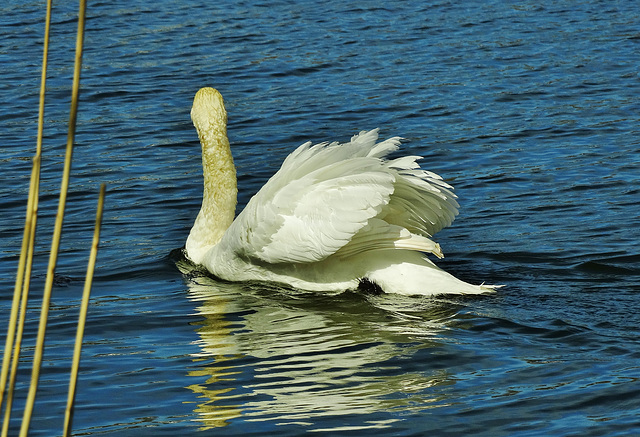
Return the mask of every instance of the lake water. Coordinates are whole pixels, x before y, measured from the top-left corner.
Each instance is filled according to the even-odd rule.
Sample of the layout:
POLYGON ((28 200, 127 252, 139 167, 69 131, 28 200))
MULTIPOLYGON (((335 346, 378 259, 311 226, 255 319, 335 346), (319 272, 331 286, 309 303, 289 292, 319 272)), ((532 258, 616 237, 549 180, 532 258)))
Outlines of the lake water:
MULTIPOLYGON (((326 435, 614 436, 640 434, 640 79, 640 11, 633 1, 432 1, 290 2, 133 0, 124 2, 89 2, 80 108, 70 192, 47 334, 47 348, 30 435, 49 436, 61 433, 75 327, 88 256, 99 183, 108 183, 105 216, 81 365, 74 430, 84 436, 267 435, 292 436, 310 432, 326 435), (506 284, 497 294, 477 297, 444 296, 433 298, 388 295, 303 293, 262 284, 228 284, 199 275, 183 276, 170 253, 183 245, 201 202, 200 148, 188 114, 193 96, 201 86, 214 86, 224 94, 229 114, 229 134, 239 175, 240 208, 276 170, 286 155, 303 141, 346 140, 359 130, 380 127, 382 137, 405 136, 403 152, 423 155, 423 166, 440 174, 456 188, 462 211, 453 225, 435 236, 447 256, 438 265, 467 281, 506 284)), ((0 154, 0 284, 0 333, 5 333, 22 233, 31 157, 34 153, 45 2, 8 0, 0 8, 0 154)), ((28 383, 66 137, 77 3, 58 2, 54 5, 37 255, 11 432, 18 429, 28 383)))

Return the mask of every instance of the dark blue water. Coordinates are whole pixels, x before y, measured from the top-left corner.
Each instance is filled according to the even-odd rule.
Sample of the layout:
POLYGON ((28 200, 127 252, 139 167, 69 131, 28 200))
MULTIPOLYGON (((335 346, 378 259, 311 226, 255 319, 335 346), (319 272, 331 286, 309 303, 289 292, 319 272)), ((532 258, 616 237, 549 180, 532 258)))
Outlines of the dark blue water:
MULTIPOLYGON (((80 109, 72 180, 50 317, 44 367, 30 435, 47 436, 61 433, 73 337, 89 249, 99 183, 109 184, 105 216, 84 348, 74 426, 77 435, 295 435, 313 431, 329 435, 559 435, 568 436, 633 435, 640 432, 640 151, 639 11, 633 1, 437 2, 179 2, 157 1, 89 2, 80 109), (359 130, 381 127, 381 135, 407 137, 403 152, 424 155, 424 167, 443 175, 458 193, 462 212, 453 225, 436 236, 447 257, 438 264, 464 280, 507 285, 493 296, 428 298, 348 293, 335 296, 302 293, 263 285, 218 283, 206 277, 183 277, 168 254, 183 244, 201 201, 200 149, 189 116, 192 97, 201 86, 215 86, 225 95, 243 205, 276 170, 284 157, 303 141, 346 140, 359 130)), ((34 152, 44 16, 43 2, 9 1, 0 6, 0 211, 1 331, 4 335, 22 233, 30 164, 34 152)), ((17 429, 24 404, 66 138, 75 30, 75 2, 54 5, 36 267, 12 429, 17 429)))

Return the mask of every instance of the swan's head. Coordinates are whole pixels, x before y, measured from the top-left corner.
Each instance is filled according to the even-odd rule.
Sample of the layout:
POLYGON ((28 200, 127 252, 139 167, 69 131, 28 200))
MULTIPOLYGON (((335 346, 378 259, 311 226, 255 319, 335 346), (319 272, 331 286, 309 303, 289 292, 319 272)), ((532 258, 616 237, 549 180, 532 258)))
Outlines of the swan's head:
POLYGON ((227 114, 224 105, 222 95, 216 89, 209 87, 203 87, 195 95, 191 112, 191 119, 200 137, 204 135, 226 133, 227 114))

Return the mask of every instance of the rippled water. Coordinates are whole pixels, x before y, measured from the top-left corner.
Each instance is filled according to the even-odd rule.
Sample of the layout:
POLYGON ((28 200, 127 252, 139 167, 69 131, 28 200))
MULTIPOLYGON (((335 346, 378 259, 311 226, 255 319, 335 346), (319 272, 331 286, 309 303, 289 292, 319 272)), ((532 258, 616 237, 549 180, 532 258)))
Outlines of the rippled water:
MULTIPOLYGON (((640 14, 633 2, 611 1, 486 2, 282 2, 89 2, 80 111, 72 182, 49 324, 44 369, 31 430, 33 436, 58 434, 61 430, 73 338, 91 237, 98 185, 106 181, 109 192, 84 348, 74 428, 78 435, 294 435, 311 431, 337 435, 632 435, 640 432, 640 315, 640 202, 639 77, 640 14), (197 275, 182 276, 170 252, 183 244, 200 203, 201 173, 198 140, 188 117, 193 93, 206 84, 220 89, 228 104, 230 137, 238 169, 241 206, 277 169, 282 159, 302 141, 345 140, 361 129, 381 127, 381 135, 407 137, 403 152, 424 155, 424 166, 445 176, 460 197, 461 214, 453 225, 436 236, 447 257, 439 264, 464 280, 506 284, 495 296, 426 298, 348 293, 337 295, 308 294, 261 284, 228 284, 197 275)), ((0 6, 0 99, 1 312, 8 315, 21 237, 31 158, 34 152, 44 13, 43 3, 10 1, 0 6)), ((39 304, 63 158, 75 32, 75 3, 54 6, 36 271, 12 429, 17 429, 26 393, 39 304)))

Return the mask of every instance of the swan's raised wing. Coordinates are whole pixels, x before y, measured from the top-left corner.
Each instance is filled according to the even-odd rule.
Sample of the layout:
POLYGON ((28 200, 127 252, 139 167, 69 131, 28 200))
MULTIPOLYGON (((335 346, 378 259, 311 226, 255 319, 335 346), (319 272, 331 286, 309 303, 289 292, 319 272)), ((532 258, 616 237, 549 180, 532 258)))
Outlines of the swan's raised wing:
POLYGON ((339 251, 347 256, 369 250, 393 247, 439 253, 439 247, 426 237, 450 223, 457 212, 457 204, 448 186, 437 175, 420 170, 415 157, 404 157, 389 162, 381 158, 399 147, 399 138, 393 138, 376 144, 377 129, 354 136, 348 144, 320 144, 312 146, 308 142, 295 150, 285 161, 282 167, 250 201, 225 234, 222 243, 239 256, 268 263, 304 263, 320 261, 339 251))

